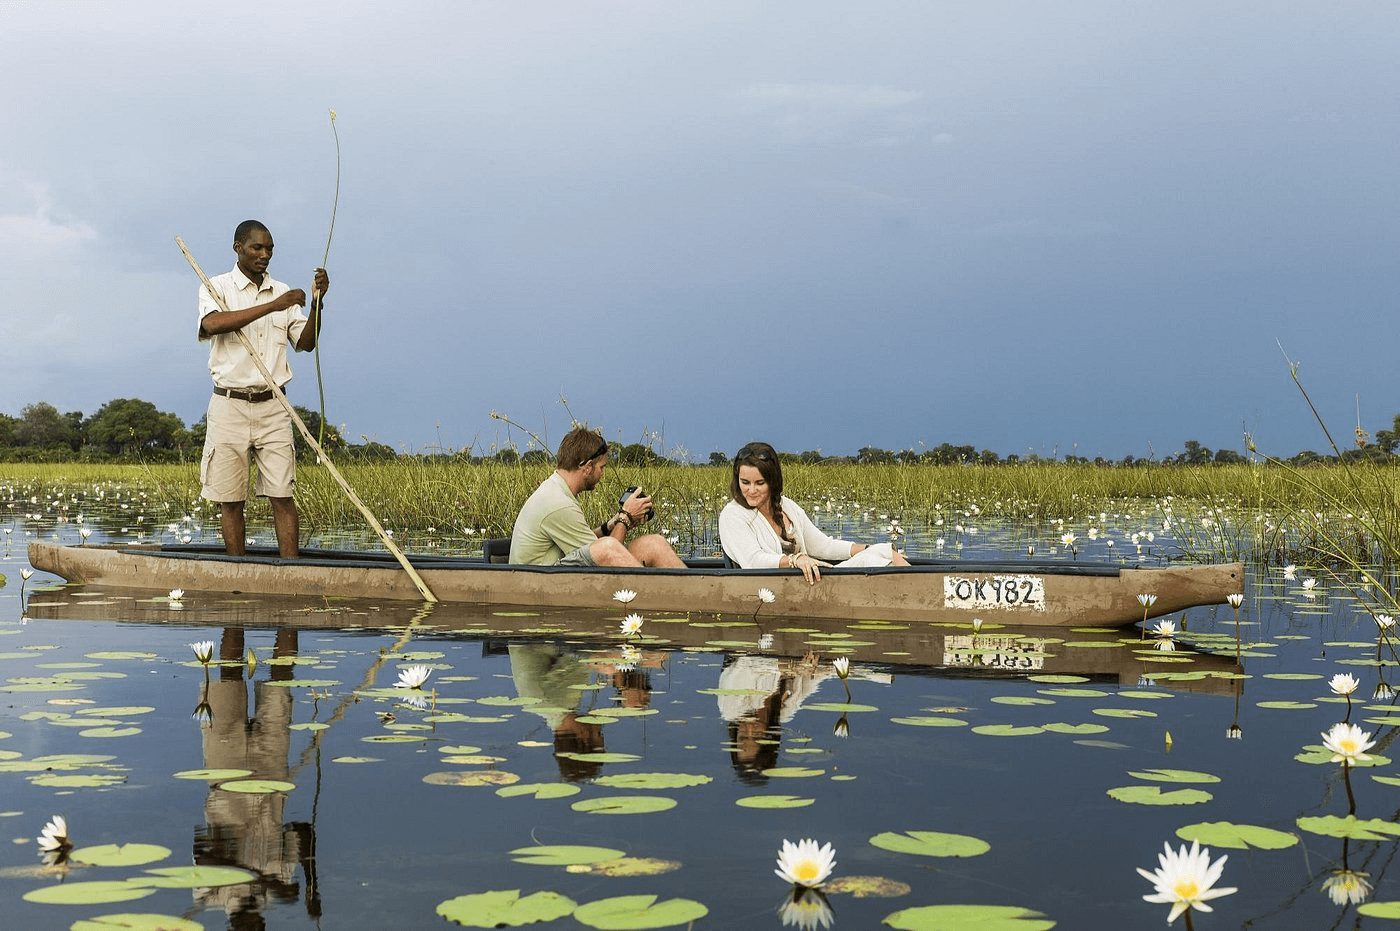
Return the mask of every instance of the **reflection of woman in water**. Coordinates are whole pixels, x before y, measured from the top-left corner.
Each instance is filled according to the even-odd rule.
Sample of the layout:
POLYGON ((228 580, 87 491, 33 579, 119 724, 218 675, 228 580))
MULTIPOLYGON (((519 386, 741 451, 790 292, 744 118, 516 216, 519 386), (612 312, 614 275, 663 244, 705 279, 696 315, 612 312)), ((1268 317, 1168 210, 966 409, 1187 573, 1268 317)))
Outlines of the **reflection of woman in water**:
POLYGON ((728 724, 731 762, 740 778, 748 782, 765 782, 764 771, 775 766, 778 758, 781 726, 789 722, 805 699, 813 693, 821 681, 834 675, 829 665, 818 665, 813 656, 800 661, 763 656, 742 655, 727 657, 719 678, 719 711, 728 724))

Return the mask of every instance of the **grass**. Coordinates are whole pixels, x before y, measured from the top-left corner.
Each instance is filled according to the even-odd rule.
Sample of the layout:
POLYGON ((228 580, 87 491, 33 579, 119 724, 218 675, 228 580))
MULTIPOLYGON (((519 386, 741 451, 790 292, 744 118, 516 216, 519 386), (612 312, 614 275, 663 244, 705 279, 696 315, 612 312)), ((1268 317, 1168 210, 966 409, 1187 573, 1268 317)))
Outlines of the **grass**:
MULTIPOLYGON (((880 530, 893 523, 932 539, 952 538, 983 522, 1015 527, 1029 539, 1057 539, 1061 532, 1118 534, 1135 542, 1167 530, 1184 557, 1200 559, 1251 559, 1265 564, 1303 563, 1341 570, 1367 565, 1386 570, 1400 562, 1400 496, 1395 469, 1359 463, 1298 468, 1282 464, 1187 467, 1100 467, 1084 464, 1038 463, 984 467, 917 465, 793 465, 784 465, 787 492, 820 520, 837 518, 880 530)), ((455 537, 467 551, 481 537, 508 536, 518 508, 549 471, 546 465, 401 461, 343 465, 341 474, 405 548, 455 537)), ((148 533, 159 527, 217 525, 216 508, 200 498, 196 465, 141 466, 73 463, 0 465, 0 521, 33 515, 73 521, 83 514, 109 532, 148 533)), ((591 521, 601 521, 615 508, 616 494, 629 485, 641 485, 658 501, 658 519, 652 527, 672 538, 679 551, 713 551, 716 517, 727 497, 729 467, 660 465, 610 466, 599 489, 580 499, 591 521)), ((363 526, 363 518, 324 470, 303 464, 297 479, 304 536, 363 526)), ((249 502, 250 528, 271 523, 265 502, 249 502)))

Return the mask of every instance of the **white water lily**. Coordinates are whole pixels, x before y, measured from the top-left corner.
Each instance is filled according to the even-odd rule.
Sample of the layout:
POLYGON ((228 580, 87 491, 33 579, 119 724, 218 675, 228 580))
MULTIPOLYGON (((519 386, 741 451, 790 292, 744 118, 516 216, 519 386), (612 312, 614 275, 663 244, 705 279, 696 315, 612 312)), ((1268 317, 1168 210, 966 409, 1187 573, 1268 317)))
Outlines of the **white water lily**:
POLYGON ((1139 604, 1144 608, 1148 608, 1155 604, 1158 596, 1156 594, 1142 593, 1136 596, 1139 604))
POLYGON ((1176 632, 1176 627, 1174 622, 1167 619, 1159 621, 1154 628, 1154 632, 1156 636, 1164 638, 1170 638, 1175 636, 1176 632))
POLYGON ((1241 607, 1244 597, 1242 593, 1232 593, 1227 596, 1227 603, 1233 608, 1237 609, 1241 607))
POLYGON ((1075 534, 1067 532, 1061 536, 1060 541, 1062 545, 1073 548, 1076 538, 1075 534))
POLYGON ((33 576, 33 569, 23 568, 20 570, 20 574, 23 581, 26 581, 33 576))
POLYGON ((202 664, 207 665, 212 661, 215 645, 213 641, 201 641, 189 644, 197 659, 202 664))
POLYGON ((1287 564, 1282 570, 1284 579, 1290 581, 1296 578, 1297 567, 1292 564, 1287 564))
POLYGON ((849 674, 849 657, 842 656, 836 658, 832 661, 832 665, 838 676, 842 679, 846 679, 849 674))
POLYGON ((174 588, 168 594, 168 599, 171 601, 178 601, 182 599, 184 595, 184 590, 180 588, 174 588))
POLYGON ((1375 614, 1374 618, 1379 628, 1383 631, 1388 631, 1395 627, 1396 621, 1395 617, 1391 615, 1381 614, 1375 614))
POLYGON ((979 633, 984 623, 981 618, 974 618, 971 626, 974 634, 979 633))
POLYGON ((1232 724, 1227 730, 1227 739, 1242 739, 1243 733, 1242 728, 1237 724, 1232 724))
POLYGON ((1301 580, 1302 594, 1304 597, 1311 598, 1315 597, 1317 593, 1317 580, 1313 577, 1308 577, 1301 580))
POLYGON ((1137 867, 1138 873, 1154 884, 1156 892, 1143 896, 1145 901, 1173 905, 1168 917, 1169 925, 1182 913, 1192 908, 1206 913, 1213 910, 1206 902, 1236 892, 1236 888, 1213 888, 1221 875, 1228 856, 1221 856, 1215 863, 1211 864, 1209 848, 1201 848, 1198 841, 1193 841, 1189 850, 1184 844, 1179 851, 1173 851, 1169 843, 1164 844, 1164 853, 1159 855, 1159 868, 1153 872, 1137 867))
POLYGON ((55 814, 44 827, 36 840, 41 849, 45 851, 58 851, 71 847, 65 817, 55 814))
POLYGON ((772 590, 765 587, 758 589, 757 596, 760 601, 765 604, 772 604, 776 599, 776 597, 772 590))
POLYGON ((1329 896, 1333 904, 1340 906, 1351 904, 1359 904, 1369 896, 1373 887, 1367 880, 1370 874, 1351 870, 1333 870, 1322 884, 1322 888, 1329 896))
POLYGON ((398 679, 397 687, 412 689, 420 689, 430 676, 431 670, 427 665, 411 665, 400 670, 398 679))
POLYGON ((819 887, 829 877, 835 865, 834 850, 830 842, 820 847, 814 839, 807 838, 794 844, 784 839, 777 861, 776 875, 792 884, 809 888, 819 887))
POLYGON ((631 590, 624 589, 615 592, 612 599, 626 605, 636 598, 636 592, 631 590))
POLYGON ((640 633, 643 623, 643 618, 640 614, 632 613, 625 617, 621 624, 621 633, 626 636, 633 636, 640 633))
POLYGON ((1373 692, 1372 698, 1376 701, 1389 701, 1395 697, 1395 691, 1389 684, 1382 681, 1377 686, 1373 692))
POLYGON ((1333 676, 1329 682, 1329 686, 1333 693, 1340 696, 1350 696, 1358 687, 1360 683, 1358 679, 1348 673, 1340 673, 1333 676))
POLYGON ((93 533, 92 529, 84 527, 80 531, 80 536, 83 541, 87 540, 91 537, 93 533))
POLYGON ((1358 725, 1346 723, 1338 723, 1322 735, 1324 747, 1333 753, 1331 762, 1344 762, 1348 764, 1371 759, 1365 752, 1375 744, 1358 725))

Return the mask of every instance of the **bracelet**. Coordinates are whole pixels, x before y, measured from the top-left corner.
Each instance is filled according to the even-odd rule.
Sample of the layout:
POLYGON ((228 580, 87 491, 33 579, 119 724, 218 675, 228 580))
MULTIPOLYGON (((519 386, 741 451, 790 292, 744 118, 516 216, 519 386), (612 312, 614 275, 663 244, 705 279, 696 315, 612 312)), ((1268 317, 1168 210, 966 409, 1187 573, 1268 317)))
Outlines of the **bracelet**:
POLYGON ((634 525, 629 515, 624 511, 620 511, 615 515, 619 522, 624 524, 627 530, 632 529, 634 525))

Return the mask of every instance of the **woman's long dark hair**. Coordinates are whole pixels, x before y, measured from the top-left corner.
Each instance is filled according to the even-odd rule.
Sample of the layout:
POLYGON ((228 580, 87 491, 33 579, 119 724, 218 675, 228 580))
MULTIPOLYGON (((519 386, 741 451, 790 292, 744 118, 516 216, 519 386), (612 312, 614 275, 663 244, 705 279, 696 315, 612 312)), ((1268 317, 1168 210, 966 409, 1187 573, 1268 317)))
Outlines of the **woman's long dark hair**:
POLYGON ((769 444, 757 441, 746 444, 737 452, 733 461, 730 491, 732 499, 747 509, 751 509, 740 490, 739 471, 742 466, 750 466, 757 469, 768 485, 773 516, 781 528, 780 535, 783 540, 793 542, 787 520, 782 510, 783 484, 782 470, 776 450, 769 444))

